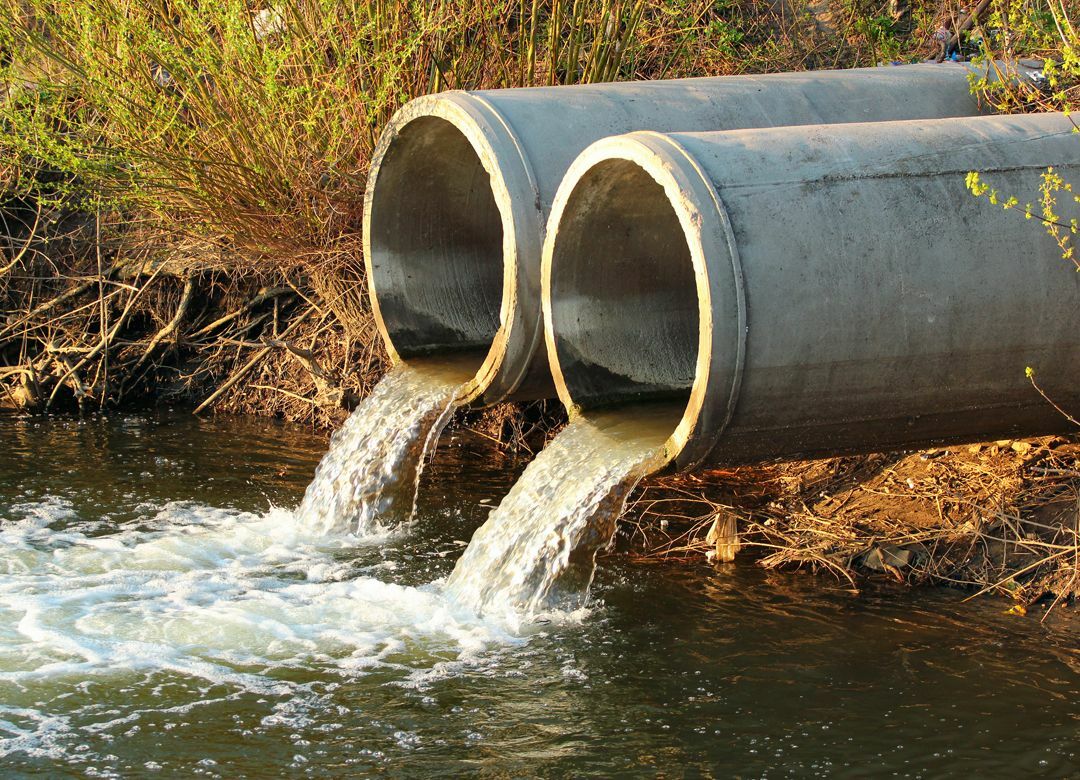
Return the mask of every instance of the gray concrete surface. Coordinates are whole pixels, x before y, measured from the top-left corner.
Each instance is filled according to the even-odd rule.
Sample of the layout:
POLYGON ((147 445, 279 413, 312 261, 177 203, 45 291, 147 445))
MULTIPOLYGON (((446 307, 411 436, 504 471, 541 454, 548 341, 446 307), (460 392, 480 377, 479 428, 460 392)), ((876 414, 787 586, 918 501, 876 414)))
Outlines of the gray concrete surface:
MULTIPOLYGON (((1046 392, 1064 409, 1080 413, 1080 276, 1039 222, 1022 216, 1025 201, 1038 202, 1042 173, 1051 164, 1068 180, 1080 184, 1080 138, 1061 114, 1049 114, 781 128, 700 134, 637 133, 598 141, 573 163, 553 205, 542 270, 546 339, 559 396, 576 413, 630 402, 677 402, 668 448, 676 466, 901 448, 935 443, 1032 435, 1076 429, 1034 390, 1024 372, 1030 365, 1046 392), (977 171, 1005 197, 1017 195, 1021 206, 1009 212, 971 194, 964 183, 968 171, 977 171)), ((1063 214, 1076 217, 1077 206, 1061 204, 1063 214)))

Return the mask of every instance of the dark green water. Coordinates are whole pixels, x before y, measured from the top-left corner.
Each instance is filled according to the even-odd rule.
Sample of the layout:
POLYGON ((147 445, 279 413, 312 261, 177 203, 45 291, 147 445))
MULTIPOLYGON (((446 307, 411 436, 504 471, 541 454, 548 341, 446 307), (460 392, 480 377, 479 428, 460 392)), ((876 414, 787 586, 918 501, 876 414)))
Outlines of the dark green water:
POLYGON ((523 638, 472 617, 448 603, 439 587, 469 537, 524 464, 501 460, 472 439, 445 440, 424 480, 418 520, 405 532, 377 537, 324 538, 298 524, 292 513, 326 443, 302 430, 257 421, 116 415, 104 420, 23 419, 0 416, 0 766, 3 776, 217 777, 330 776, 449 777, 468 773, 494 777, 639 776, 684 777, 1077 776, 1080 765, 1080 619, 1064 610, 1046 621, 1008 616, 997 599, 961 604, 961 594, 947 590, 853 597, 822 577, 766 575, 748 564, 721 569, 603 562, 590 610, 538 624, 523 638))

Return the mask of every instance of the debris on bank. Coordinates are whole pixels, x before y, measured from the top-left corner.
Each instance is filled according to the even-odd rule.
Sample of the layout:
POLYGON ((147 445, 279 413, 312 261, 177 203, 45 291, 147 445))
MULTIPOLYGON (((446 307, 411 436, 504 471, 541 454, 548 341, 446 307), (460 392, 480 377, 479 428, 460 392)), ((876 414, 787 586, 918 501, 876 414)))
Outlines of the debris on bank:
POLYGON ((1046 598, 1054 604, 1080 596, 1080 435, 990 442, 931 450, 776 463, 657 478, 643 486, 623 517, 621 540, 646 557, 707 558, 716 562, 753 559, 765 568, 829 572, 856 589, 875 580, 908 584, 945 584, 1009 596, 1022 608, 1046 598))

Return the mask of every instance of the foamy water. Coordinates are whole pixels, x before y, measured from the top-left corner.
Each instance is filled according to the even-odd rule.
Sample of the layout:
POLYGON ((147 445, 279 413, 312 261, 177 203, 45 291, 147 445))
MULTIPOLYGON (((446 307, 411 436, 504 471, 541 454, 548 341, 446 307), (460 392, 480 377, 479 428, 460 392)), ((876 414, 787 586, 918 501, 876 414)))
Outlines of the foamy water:
POLYGON ((273 702, 283 724, 302 723, 306 709, 319 708, 327 678, 345 681, 373 675, 418 690, 439 680, 488 668, 508 649, 551 627, 581 624, 596 551, 608 542, 625 499, 640 477, 656 466, 665 429, 636 422, 633 415, 574 422, 539 456, 473 539, 448 582, 437 579, 415 587, 393 582, 397 561, 379 557, 383 545, 401 541, 403 514, 411 516, 422 463, 453 408, 459 385, 446 376, 408 370, 393 371, 336 436, 298 508, 248 512, 189 501, 134 502, 119 525, 109 515, 95 516, 59 496, 26 497, 4 507, 0 533, 0 757, 15 755, 53 759, 73 756, 81 732, 110 735, 163 714, 182 723, 198 707, 223 707, 241 699, 273 702), (94 696, 120 697, 110 704, 94 696))
POLYGON ((595 568, 595 555, 609 543, 627 498, 642 477, 666 463, 663 447, 679 411, 665 407, 642 407, 576 418, 538 455, 472 539, 447 582, 447 595, 473 612, 514 624, 515 615, 524 619, 551 608, 579 608, 585 604, 595 568))
POLYGON ((138 517, 118 527, 91 517, 80 517, 68 500, 48 496, 6 506, 0 537, 0 755, 46 750, 70 729, 48 704, 100 679, 113 690, 133 685, 141 698, 163 678, 187 691, 175 708, 242 695, 271 696, 288 702, 307 701, 310 692, 301 681, 308 674, 345 678, 388 673, 401 684, 418 685, 487 663, 504 648, 521 644, 538 625, 577 623, 587 616, 579 601, 554 598, 587 592, 596 550, 607 542, 624 498, 657 458, 657 434, 625 422, 621 426, 574 422, 532 465, 472 541, 449 581, 412 587, 391 582, 395 562, 374 556, 358 569, 357 550, 375 550, 393 536, 375 524, 356 534, 321 528, 302 513, 276 508, 262 513, 216 508, 192 501, 139 504, 138 517))
POLYGON ((319 533, 345 532, 363 535, 380 532, 410 520, 414 513, 419 480, 428 456, 453 413, 458 392, 469 373, 453 363, 423 364, 398 364, 390 370, 335 433, 297 512, 301 523, 319 533))
MULTIPOLYGON (((595 552, 608 541, 625 498, 641 476, 655 466, 661 434, 622 418, 619 424, 573 423, 538 457, 472 540, 449 580, 412 587, 391 582, 394 560, 358 564, 357 550, 376 551, 395 534, 376 519, 351 533, 311 522, 311 499, 348 472, 349 446, 365 447, 366 439, 340 435, 298 511, 276 508, 259 514, 189 502, 139 503, 133 518, 121 526, 78 513, 67 499, 50 496, 8 505, 0 533, 0 700, 6 706, 29 706, 40 686, 133 675, 170 674, 249 692, 277 691, 290 674, 318 669, 348 676, 386 668, 421 677, 482 656, 488 649, 522 641, 542 613, 547 621, 576 622, 591 578, 595 552)), ((0 730, 18 742, 21 726, 0 723, 0 730)), ((361 502, 343 505, 368 511, 371 505, 361 502)))
POLYGON ((479 662, 491 649, 524 641, 496 623, 478 619, 445 598, 438 586, 408 587, 381 580, 378 563, 359 577, 343 553, 358 546, 380 544, 381 537, 315 535, 290 512, 281 509, 255 514, 185 503, 167 504, 146 517, 139 529, 95 536, 76 529, 69 503, 48 498, 9 507, 0 538, 0 754, 46 748, 51 737, 66 730, 40 703, 58 695, 68 696, 97 678, 123 687, 124 681, 179 678, 184 686, 212 686, 226 694, 301 695, 304 687, 294 681, 299 672, 334 673, 345 679, 377 670, 392 671, 400 679, 420 683, 428 676, 479 662))

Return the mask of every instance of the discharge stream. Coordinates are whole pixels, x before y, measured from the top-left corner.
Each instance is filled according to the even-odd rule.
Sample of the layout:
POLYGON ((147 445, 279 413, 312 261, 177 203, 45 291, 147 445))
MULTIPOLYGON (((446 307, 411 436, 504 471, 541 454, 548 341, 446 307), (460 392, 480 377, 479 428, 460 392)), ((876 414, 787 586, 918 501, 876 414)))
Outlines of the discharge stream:
POLYGON ((677 406, 652 408, 640 415, 632 409, 575 419, 535 458, 471 541, 446 584, 449 597, 479 615, 494 616, 511 623, 554 607, 574 609, 585 605, 593 575, 596 553, 609 543, 627 498, 642 477, 666 463, 662 447, 681 411, 677 406))
POLYGON ((416 491, 425 462, 456 406, 455 400, 463 381, 453 362, 416 362, 393 367, 335 434, 297 511, 298 522, 320 535, 342 532, 364 535, 378 532, 411 520, 415 509, 416 491))

